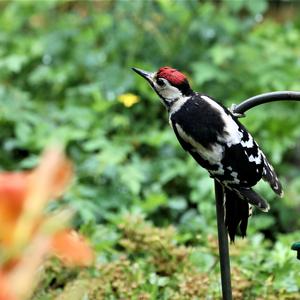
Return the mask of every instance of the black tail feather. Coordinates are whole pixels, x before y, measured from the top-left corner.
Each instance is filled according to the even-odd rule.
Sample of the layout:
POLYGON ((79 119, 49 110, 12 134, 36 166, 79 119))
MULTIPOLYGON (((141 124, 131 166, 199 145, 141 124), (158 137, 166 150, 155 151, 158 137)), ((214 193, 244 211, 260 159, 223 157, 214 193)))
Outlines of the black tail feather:
POLYGON ((261 210, 265 212, 267 212, 270 208, 270 207, 267 201, 264 199, 251 188, 248 188, 240 187, 238 188, 234 188, 234 190, 240 198, 242 200, 246 201, 250 204, 255 206, 261 210))
POLYGON ((246 236, 249 214, 249 204, 245 201, 241 199, 237 193, 226 188, 225 189, 225 222, 231 242, 234 242, 235 236, 239 231, 242 237, 246 236))

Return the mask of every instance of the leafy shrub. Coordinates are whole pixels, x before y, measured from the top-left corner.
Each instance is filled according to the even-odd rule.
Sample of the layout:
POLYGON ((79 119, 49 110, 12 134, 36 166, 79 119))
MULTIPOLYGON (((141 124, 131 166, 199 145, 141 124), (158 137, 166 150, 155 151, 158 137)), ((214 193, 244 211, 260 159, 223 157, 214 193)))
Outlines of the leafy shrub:
MULTIPOLYGON (((67 203, 77 211, 76 226, 91 237, 101 259, 110 263, 113 254, 102 254, 108 249, 118 247, 119 232, 115 223, 121 211, 140 211, 158 226, 175 225, 183 242, 193 246, 201 244, 212 252, 214 248, 206 243, 215 233, 215 213, 212 182, 205 171, 198 167, 192 159, 182 151, 168 125, 166 113, 149 87, 129 70, 132 65, 152 71, 163 65, 171 65, 185 72, 188 76, 194 89, 204 92, 229 106, 259 93, 280 90, 299 90, 299 13, 297 3, 281 4, 270 4, 266 1, 226 1, 215 3, 211 1, 173 1, 158 0, 154 1, 96 1, 80 2, 58 1, 13 1, 1 3, 0 34, 0 168, 6 170, 27 169, 36 165, 39 152, 53 139, 65 144, 69 155, 76 165, 76 176, 72 188, 61 203, 55 203, 49 209, 67 203)), ((270 103, 252 110, 242 121, 253 134, 273 163, 283 182, 285 193, 284 199, 278 200, 266 185, 259 185, 258 189, 271 203, 272 211, 267 215, 258 213, 250 222, 248 244, 256 240, 255 232, 260 231, 275 244, 263 243, 260 262, 267 260, 269 249, 274 250, 281 235, 291 233, 299 228, 300 195, 299 162, 299 103, 270 103)), ((247 260, 241 265, 254 274, 253 261, 247 260)), ((278 242, 288 250, 290 244, 278 242)), ((265 265, 254 264, 259 270, 265 265)), ((283 266, 283 274, 289 271, 283 266)), ((268 282, 275 280, 273 276, 268 282)))
MULTIPOLYGON (((106 251, 112 253, 114 258, 105 261, 101 260, 92 270, 88 270, 73 272, 68 271, 64 267, 60 268, 57 261, 49 262, 44 274, 44 279, 37 290, 34 300, 47 299, 55 294, 57 300, 71 299, 78 300, 86 297, 90 299, 176 299, 180 300, 201 299, 219 299, 220 295, 217 244, 216 236, 212 236, 207 240, 201 241, 197 247, 185 247, 181 234, 172 227, 158 228, 147 222, 138 214, 126 214, 118 217, 120 222, 116 229, 119 233, 116 243, 121 247, 106 248, 106 251)), ((263 240, 261 235, 255 235, 249 240, 239 240, 233 248, 232 259, 232 283, 234 299, 299 299, 299 285, 298 266, 288 246, 292 238, 281 237, 276 243, 274 249, 268 249, 268 245, 263 240)))

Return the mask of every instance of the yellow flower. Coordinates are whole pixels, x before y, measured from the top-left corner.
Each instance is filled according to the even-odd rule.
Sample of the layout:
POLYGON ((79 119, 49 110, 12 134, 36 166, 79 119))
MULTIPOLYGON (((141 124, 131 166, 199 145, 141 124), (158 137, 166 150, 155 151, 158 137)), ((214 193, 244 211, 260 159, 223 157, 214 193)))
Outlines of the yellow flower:
POLYGON ((131 93, 125 93, 127 94, 123 94, 119 96, 118 97, 118 101, 122 103, 126 107, 130 107, 137 103, 138 101, 139 103, 140 98, 138 96, 131 93))

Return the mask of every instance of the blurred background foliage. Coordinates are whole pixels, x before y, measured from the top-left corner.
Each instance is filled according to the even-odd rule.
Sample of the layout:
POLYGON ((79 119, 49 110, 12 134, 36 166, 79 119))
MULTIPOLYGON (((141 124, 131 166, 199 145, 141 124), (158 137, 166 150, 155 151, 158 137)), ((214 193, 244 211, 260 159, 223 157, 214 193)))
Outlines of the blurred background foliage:
MULTIPOLYGON (((129 69, 133 66, 155 71, 161 66, 170 65, 186 73, 194 89, 209 95, 228 106, 260 93, 281 90, 300 90, 300 10, 297 1, 198 1, 194 0, 178 1, 165 0, 141 1, 1 1, 0 7, 0 166, 2 170, 28 169, 36 165, 40 151, 52 140, 66 145, 69 156, 76 164, 76 178, 72 187, 61 203, 52 204, 56 206, 66 203, 75 208, 78 214, 76 225, 89 236, 97 250, 101 261, 110 261, 118 251, 119 229, 117 225, 126 213, 142 215, 160 228, 172 224, 178 229, 178 239, 184 244, 206 249, 203 256, 209 260, 212 256, 206 247, 210 236, 216 237, 216 223, 212 180, 180 147, 168 124, 166 112, 149 86, 129 69)), ((265 184, 258 185, 258 190, 270 201, 272 209, 269 214, 258 213, 251 219, 246 247, 231 246, 232 251, 240 251, 235 262, 248 278, 257 279, 247 296, 288 294, 299 291, 299 267, 290 255, 290 243, 300 237, 300 103, 272 103, 253 109, 242 121, 252 133, 276 168, 285 188, 285 197, 279 200, 265 184), (261 283, 267 280, 273 292, 261 283), (252 257, 257 250, 259 258, 252 257)), ((209 269, 207 261, 199 254, 196 261, 204 271, 209 269)))

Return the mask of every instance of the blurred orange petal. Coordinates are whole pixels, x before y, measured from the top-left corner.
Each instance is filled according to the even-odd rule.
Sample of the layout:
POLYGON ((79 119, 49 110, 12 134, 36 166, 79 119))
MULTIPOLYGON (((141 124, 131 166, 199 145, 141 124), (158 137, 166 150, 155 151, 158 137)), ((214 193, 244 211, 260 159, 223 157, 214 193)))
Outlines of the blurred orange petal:
POLYGON ((49 183, 51 187, 51 192, 50 197, 58 197, 62 194, 69 183, 71 179, 73 174, 73 170, 72 163, 68 160, 60 148, 52 148, 45 152, 42 158, 41 166, 43 165, 44 169, 52 171, 52 173, 47 172, 52 176, 49 176, 49 183), (54 165, 56 167, 50 167, 54 165))
POLYGON ((25 241, 31 235, 34 228, 39 221, 46 203, 53 197, 58 197, 64 191, 72 176, 72 164, 65 156, 60 147, 47 149, 42 156, 40 164, 34 170, 30 172, 8 173, 10 172, 0 173, 0 242, 9 245, 14 238, 20 241, 25 241))
POLYGON ((0 271, 0 300, 16 300, 15 296, 11 294, 9 287, 9 286, 8 282, 4 273, 0 271))
POLYGON ((31 184, 32 184, 30 192, 35 193, 35 191, 39 191, 39 196, 43 196, 46 198, 56 197, 60 196, 66 187, 70 180, 72 176, 72 165, 70 161, 66 158, 63 152, 60 148, 51 148, 46 150, 42 156, 41 161, 39 165, 33 172, 31 178, 31 184))
POLYGON ((93 253, 91 249, 87 243, 84 238, 74 231, 64 231, 57 233, 54 237, 52 241, 52 250, 55 255, 62 259, 65 263, 69 265, 86 266, 91 264, 93 260, 93 253))
POLYGON ((28 188, 28 183, 29 173, 10 173, 6 172, 4 173, 0 173, 0 241, 7 242, 11 237, 11 233, 14 227, 15 223, 17 219, 20 215, 22 211, 28 188))
POLYGON ((23 211, 17 223, 14 235, 14 239, 17 245, 21 245, 25 244, 32 234, 32 232, 43 216, 44 207, 51 198, 59 196, 66 187, 70 180, 72 175, 72 164, 65 156, 61 148, 60 147, 52 148, 46 150, 42 156, 41 161, 35 170, 32 171, 28 179, 28 188, 23 211))
POLYGON ((27 191, 28 177, 28 173, 10 173, 6 172, 4 173, 0 173, 0 208, 5 208, 11 215, 16 216, 21 212, 25 197, 27 191))
POLYGON ((44 235, 37 235, 30 241, 30 245, 28 245, 19 260, 14 263, 11 267, 5 274, 10 289, 18 299, 28 299, 35 287, 39 283, 39 278, 37 275, 37 271, 38 269, 46 258, 47 257, 51 247, 51 237, 44 235))

